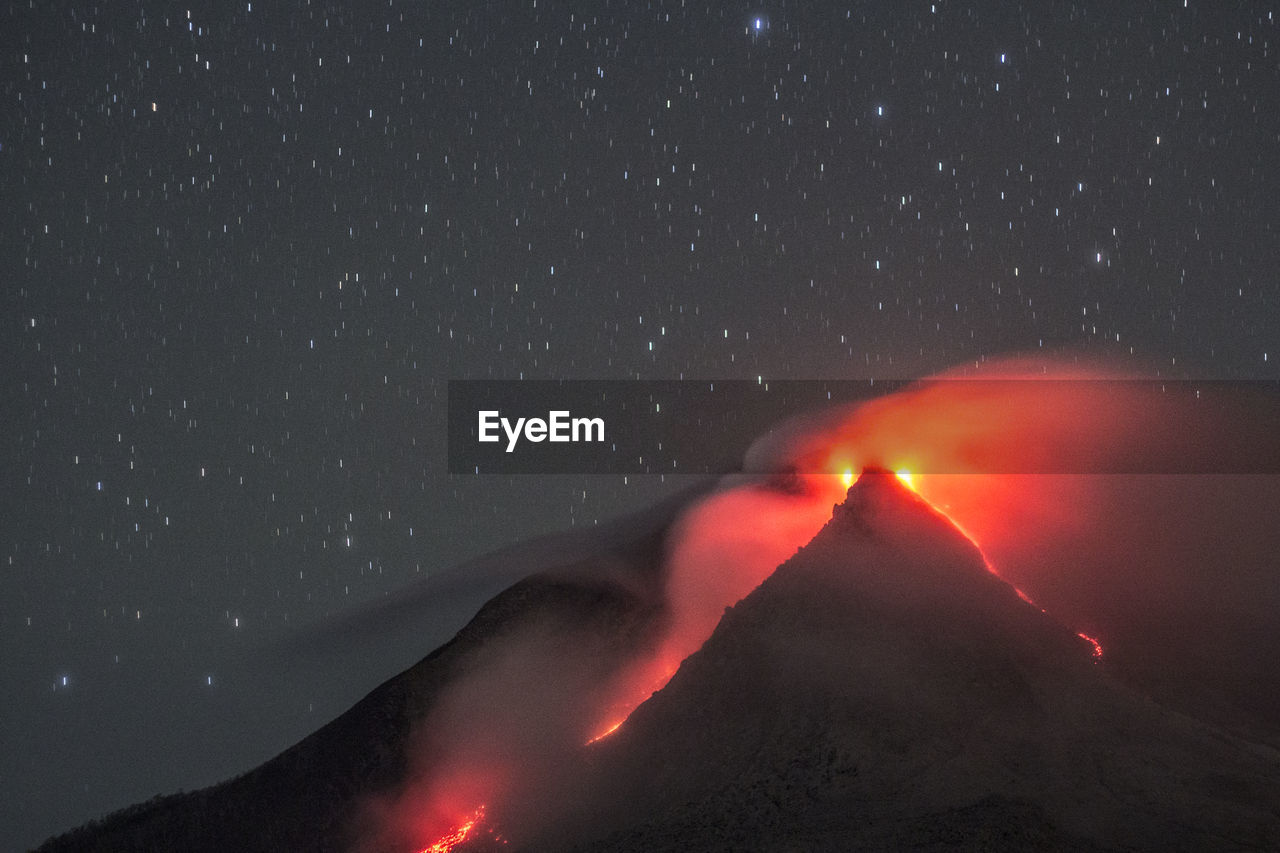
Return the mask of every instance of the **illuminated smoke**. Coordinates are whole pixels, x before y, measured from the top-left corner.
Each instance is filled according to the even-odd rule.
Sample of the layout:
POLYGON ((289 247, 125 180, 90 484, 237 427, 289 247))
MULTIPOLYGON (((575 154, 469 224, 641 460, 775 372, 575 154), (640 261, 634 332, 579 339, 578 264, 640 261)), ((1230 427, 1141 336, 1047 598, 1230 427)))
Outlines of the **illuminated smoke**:
POLYGON ((512 839, 555 820, 557 804, 573 798, 575 753, 616 731, 633 709, 666 684, 682 660, 704 643, 726 608, 742 598, 819 531, 845 492, 837 475, 763 482, 758 478, 729 478, 719 491, 690 507, 674 526, 666 548, 664 630, 655 642, 631 651, 631 660, 620 664, 602 660, 589 628, 543 622, 518 628, 489 641, 431 712, 412 741, 411 780, 399 793, 367 804, 362 851, 421 850, 424 845, 455 838, 483 803, 488 824, 512 839))
POLYGON ((447 832, 430 845, 422 849, 419 853, 448 853, 472 837, 473 832, 484 820, 486 809, 485 805, 480 805, 460 824, 447 832))
POLYGON ((1280 707, 1264 699, 1280 687, 1280 677, 1269 663, 1280 650, 1273 614, 1280 611, 1280 524, 1280 397, 1271 389, 1241 384, 1135 382, 1110 369, 1042 360, 1013 360, 988 365, 977 381, 951 373, 838 412, 798 418, 759 443, 747 454, 749 470, 859 470, 866 465, 911 471, 911 486, 978 545, 991 566, 1022 595, 1077 632, 1097 657, 1105 644, 1108 664, 1164 702, 1236 726, 1280 724, 1280 707))
MULTIPOLYGON (((1189 398, 1165 394, 1158 385, 1095 381, 1115 374, 1039 361, 998 364, 985 379, 1035 378, 1027 382, 929 381, 836 413, 800 418, 751 449, 746 466, 762 475, 728 478, 717 492, 690 507, 672 529, 665 563, 665 633, 624 662, 592 667, 585 636, 565 635, 553 624, 515 632, 492 645, 429 716, 414 741, 416 778, 398 797, 370 805, 375 841, 368 849, 417 849, 487 822, 512 838, 555 822, 558 805, 572 797, 574 755, 620 730, 628 714, 668 681, 683 659, 702 645, 724 613, 816 534, 859 471, 868 465, 893 471, 979 547, 989 568, 1012 585, 1021 598, 1076 631, 1093 655, 1117 659, 1140 677, 1172 662, 1184 673, 1212 672, 1224 652, 1234 654, 1230 621, 1236 613, 1280 607, 1276 583, 1248 581, 1263 555, 1279 553, 1280 478, 1176 473, 1238 469, 1258 447, 1263 467, 1274 463, 1273 408, 1229 391, 1189 398), (1188 612, 1203 626, 1209 618, 1195 608, 1211 593, 1222 607, 1213 655, 1184 637, 1188 612), (1228 578, 1214 573, 1224 554, 1237 568, 1228 578), (1226 528, 1233 541, 1207 543, 1226 528), (1156 642, 1178 649, 1176 657, 1163 654, 1156 642)), ((1241 681, 1265 674, 1239 671, 1241 681)))
MULTIPOLYGON (((978 541, 945 510, 923 498, 935 511, 949 521, 953 527, 972 544, 981 556, 986 570, 993 575, 1003 578, 1000 572, 987 555, 978 541)), ((1090 644, 1095 661, 1100 660, 1104 653, 1101 643, 1096 639, 1082 632, 1076 632, 1076 636, 1090 644)), ((1020 600, 1043 613, 1048 614, 1047 610, 1039 605, 1027 592, 1015 585, 1009 584, 1020 600)), ((894 472, 898 480, 918 494, 912 473, 904 468, 894 472)))

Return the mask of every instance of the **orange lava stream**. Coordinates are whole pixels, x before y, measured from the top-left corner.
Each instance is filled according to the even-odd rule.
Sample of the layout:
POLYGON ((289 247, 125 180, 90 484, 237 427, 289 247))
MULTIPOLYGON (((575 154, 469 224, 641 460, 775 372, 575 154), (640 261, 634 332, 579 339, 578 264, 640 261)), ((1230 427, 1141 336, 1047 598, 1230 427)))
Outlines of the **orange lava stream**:
MULTIPOLYGON (((1008 583, 1000 574, 973 535, 948 513, 923 495, 911 472, 904 468, 893 471, 899 481, 919 496, 936 512, 950 522, 977 550, 988 572, 1008 583)), ((664 688, 677 669, 671 665, 660 677, 653 682, 649 690, 622 714, 603 726, 598 733, 584 743, 588 746, 602 741, 619 730, 629 717, 631 712, 653 693, 664 688)), ((1082 632, 1077 632, 1077 636, 1092 645, 1092 654, 1095 659, 1103 657, 1103 648, 1098 640, 1082 632)), ((846 468, 837 476, 846 491, 860 476, 850 468, 846 468)), ((1046 609, 1037 604, 1022 588, 1009 584, 1021 600, 1048 615, 1046 609)))
MULTIPOLYGON (((923 495, 911 472, 904 467, 893 472, 901 483, 913 491, 936 512, 952 524, 977 550, 988 572, 1008 583, 987 556, 973 535, 948 513, 923 495)), ((628 719, 631 712, 654 692, 663 689, 676 671, 676 667, 671 666, 653 684, 650 690, 623 714, 604 726, 598 733, 584 743, 588 746, 604 740, 617 731, 628 719)), ((1077 636, 1091 645, 1093 658, 1098 661, 1103 655, 1103 647, 1097 639, 1083 632, 1076 632, 1077 636)), ((861 476, 849 468, 845 468, 838 476, 846 491, 861 476)), ((1013 584, 1009 584, 1021 600, 1048 615, 1047 610, 1034 601, 1025 591, 1013 584)))
POLYGON ((448 853, 453 850, 460 844, 467 840, 478 825, 483 821, 485 814, 485 805, 480 805, 465 822, 456 827, 430 845, 422 849, 419 853, 448 853))
MULTIPOLYGON (((910 472, 901 470, 896 472, 898 478, 918 495, 937 513, 948 520, 978 551, 988 572, 1008 583, 1002 576, 984 552, 981 546, 973 536, 947 512, 935 504, 922 494, 913 482, 910 472)), ((1103 647, 1097 639, 1082 632, 1075 632, 1077 636, 1092 645, 1092 655, 1095 661, 1103 657, 1103 647)), ((1021 600, 1047 614, 1047 610, 1039 605, 1024 591, 1013 584, 1009 584, 1021 600)))
MULTIPOLYGON (((632 700, 613 704, 607 723, 602 724, 600 731, 583 744, 588 746, 608 738, 623 726, 633 711, 654 693, 663 689, 679 667, 667 662, 659 668, 656 660, 643 665, 641 671, 648 667, 658 677, 648 679, 649 689, 632 700)), ((420 849, 417 853, 450 853, 473 837, 484 822, 486 815, 486 806, 482 804, 476 807, 469 817, 431 844, 420 849)), ((910 471, 904 468, 893 472, 902 483, 918 495, 927 505, 953 525, 976 549, 988 572, 1008 583, 1000 574, 975 538, 949 513, 922 494, 921 489, 926 484, 917 482, 910 471)), ((842 460, 836 470, 841 472, 831 479, 818 475, 814 480, 839 482, 846 492, 859 477, 851 467, 845 467, 846 460, 842 460)), ((1097 639, 1082 632, 1075 635, 1092 646, 1092 656, 1096 662, 1103 657, 1103 647, 1097 639)), ((1045 610, 1020 588, 1009 584, 1021 600, 1047 614, 1045 610)), ((500 843, 507 842, 489 828, 489 834, 500 843)))
POLYGON ((1103 648, 1098 640, 1082 632, 1077 632, 1077 636, 1088 642, 1093 648, 1093 657, 1096 659, 1100 659, 1103 655, 1103 648))
POLYGON ((615 716, 598 733, 586 741, 584 745, 590 745, 603 740, 617 731, 626 721, 634 710, 654 693, 663 689, 674 675, 679 666, 669 664, 660 668, 656 677, 650 679, 647 690, 642 691, 642 695, 637 695, 631 702, 624 706, 626 711, 618 712, 618 705, 614 705, 615 716))
POLYGON ((595 743, 609 736, 619 729, 626 719, 615 721, 600 733, 596 735, 585 743, 588 745, 595 743))

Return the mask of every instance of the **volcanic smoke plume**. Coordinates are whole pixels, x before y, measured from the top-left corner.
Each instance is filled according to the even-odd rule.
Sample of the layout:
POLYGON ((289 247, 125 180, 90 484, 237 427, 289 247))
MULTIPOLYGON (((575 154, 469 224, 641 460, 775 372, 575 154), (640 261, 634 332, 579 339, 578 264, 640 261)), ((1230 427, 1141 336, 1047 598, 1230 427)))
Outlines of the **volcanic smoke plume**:
POLYGON ((1273 749, 1279 746, 1280 570, 1280 464, 1277 398, 1246 387, 1140 384, 1041 363, 1009 363, 979 380, 938 377, 856 406, 790 421, 751 448, 744 473, 629 522, 497 594, 456 637, 305 740, 250 773, 213 788, 140 806, 51 842, 47 850, 310 850, 408 853, 500 849, 675 850, 717 844, 835 849, 1001 838, 1026 846, 1079 848, 1093 843, 1161 849, 1224 837, 1272 850, 1280 835, 1273 749))
MULTIPOLYGON (((1233 725, 1278 728, 1280 717, 1254 690, 1259 679, 1280 688, 1266 664, 1280 649, 1270 614, 1280 605, 1274 560, 1280 544, 1273 520, 1280 509, 1280 478, 1248 470, 1279 471, 1276 438, 1280 431, 1274 398, 1210 386, 1196 393, 1038 362, 1009 362, 974 381, 945 376, 834 414, 798 419, 751 450, 747 466, 762 476, 727 478, 719 491, 693 505, 676 524, 662 549, 659 591, 626 588, 613 615, 585 622, 554 613, 512 626, 488 642, 425 717, 409 760, 410 782, 396 795, 369 804, 366 849, 423 849, 439 839, 446 848, 479 822, 516 843, 556 823, 562 803, 575 797, 573 776, 582 751, 612 734, 710 635, 725 609, 744 597, 821 529, 854 473, 869 465, 902 472, 913 488, 983 550, 988 566, 1059 622, 1106 645, 1108 662, 1162 699, 1233 725)), ((600 566, 585 566, 583 576, 601 577, 600 566)))
POLYGON ((1280 550, 1280 400, 1272 389, 1221 383, 1167 383, 1129 380, 1112 372, 1063 367, 1042 360, 998 363, 977 380, 947 375, 833 415, 799 420, 753 449, 748 465, 769 468, 785 460, 807 470, 856 470, 867 464, 911 471, 912 487, 978 542, 995 570, 1059 620, 1104 642, 1110 664, 1164 700, 1233 725, 1278 727, 1280 708, 1268 699, 1280 685, 1272 660, 1280 646, 1273 614, 1280 605, 1276 557, 1280 550))
POLYGON ((695 504, 674 524, 661 550, 657 593, 623 570, 592 559, 564 574, 564 588, 588 589, 569 605, 537 606, 502 625, 456 673, 412 737, 407 784, 394 794, 369 801, 357 832, 360 850, 421 850, 494 832, 516 841, 556 821, 561 804, 576 798, 577 766, 582 750, 612 733, 635 707, 664 685, 681 661, 708 637, 726 607, 741 599, 817 532, 844 491, 835 477, 773 480, 730 478, 721 490, 695 504))
POLYGON ((711 636, 681 667, 665 689, 640 707, 585 768, 592 781, 570 815, 526 843, 526 849, 639 853, 652 850, 1131 849, 1160 850, 1245 849, 1275 849, 1280 840, 1280 791, 1275 790, 1276 754, 1160 707, 1112 677, 1074 633, 1019 597, 991 572, 977 548, 946 518, 887 471, 868 470, 816 536, 722 618, 711 636))

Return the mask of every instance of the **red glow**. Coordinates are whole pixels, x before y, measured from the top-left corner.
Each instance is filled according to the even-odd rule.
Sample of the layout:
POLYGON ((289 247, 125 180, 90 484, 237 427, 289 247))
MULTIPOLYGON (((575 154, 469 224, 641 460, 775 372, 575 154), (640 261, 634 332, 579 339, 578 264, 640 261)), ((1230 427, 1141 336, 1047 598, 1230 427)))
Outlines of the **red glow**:
POLYGON ((1098 640, 1082 632, 1077 632, 1077 636, 1088 642, 1093 648, 1093 656, 1095 659, 1103 657, 1103 649, 1098 640))
POLYGON ((407 837, 417 846, 434 837, 448 843, 468 822, 459 820, 479 803, 487 803, 489 821, 500 821, 505 831, 519 833, 524 825, 546 820, 558 801, 571 802, 574 780, 562 774, 572 744, 599 743, 623 725, 633 710, 666 685, 684 659, 703 644, 728 606, 740 600, 817 533, 845 492, 837 476, 809 476, 797 488, 764 486, 757 480, 726 482, 725 487, 685 512, 670 535, 666 565, 666 632, 653 648, 602 681, 580 666, 560 667, 555 663, 575 654, 575 639, 538 627, 514 635, 510 643, 488 646, 469 671, 436 705, 412 747, 418 778, 395 797, 373 805, 370 820, 379 830, 366 849, 384 849, 407 837))
POLYGON ((448 853, 468 839, 479 824, 483 821, 486 809, 485 805, 480 805, 475 810, 466 820, 451 830, 433 843, 422 849, 419 853, 448 853))
MULTIPOLYGON (((993 563, 987 556, 982 547, 976 539, 946 511, 931 502, 928 497, 920 496, 940 515, 947 519, 978 551, 988 572, 1005 580, 993 563)), ((1077 636, 1091 644, 1095 660, 1103 658, 1103 648, 1098 640, 1082 632, 1077 632, 1077 636)), ((1036 608, 1041 612, 1047 614, 1047 610, 1041 606, 1022 589, 1015 585, 1010 584, 1017 596, 1025 603, 1036 608)), ((910 473, 899 470, 896 475, 904 484, 914 489, 910 473)))
POLYGON ((667 592, 672 621, 664 641, 652 656, 638 661, 622 674, 610 692, 616 697, 604 718, 608 721, 587 743, 596 743, 616 731, 637 707, 669 682, 682 661, 705 643, 727 607, 737 603, 813 537, 831 516, 831 505, 841 500, 855 478, 851 469, 835 476, 813 475, 804 477, 802 490, 784 493, 750 483, 716 493, 687 512, 680 522, 668 560, 670 575, 667 592))
POLYGON ((663 689, 678 669, 679 660, 667 660, 659 656, 639 662, 620 675, 608 692, 614 699, 609 705, 605 723, 584 745, 590 745, 603 740, 617 731, 626 721, 634 710, 656 692, 663 689))
MULTIPOLYGON (((729 478, 722 489, 684 511, 669 537, 665 562, 667 635, 621 670, 577 678, 574 668, 556 665, 572 652, 554 632, 523 634, 470 668, 468 681, 452 686, 423 729, 429 733, 416 768, 425 780, 393 805, 399 837, 458 845, 457 832, 475 833, 476 823, 458 819, 480 802, 489 804, 489 817, 521 839, 518 810, 528 825, 547 820, 565 795, 561 760, 567 751, 606 740, 704 643, 724 614, 815 535, 865 466, 887 469, 956 526, 982 553, 987 569, 1010 585, 1021 600, 1065 624, 1102 632, 1117 666, 1134 642, 1123 633, 1150 596, 1152 579, 1165 578, 1187 544, 1206 548, 1197 566, 1228 561, 1186 530, 1224 528, 1231 520, 1226 504, 1204 499, 1204 483, 1163 494, 1157 478, 1103 476, 1100 472, 1163 470, 1161 460, 1204 457, 1211 465, 1224 416, 1210 395, 1193 411, 1155 387, 1135 389, 1119 383, 1031 382, 974 383, 931 380, 816 422, 812 417, 762 450, 753 471, 827 471, 774 490, 755 481, 729 478)), ((987 378, 1101 379, 1103 374, 1015 367, 987 378)), ((1273 526, 1265 519, 1239 535, 1267 545, 1273 526)), ((1096 660, 1104 654, 1100 641, 1081 631, 1096 660)))
POLYGON ((588 745, 602 740, 617 731, 625 721, 625 717, 616 721, 611 724, 600 733, 596 735, 586 742, 588 745))

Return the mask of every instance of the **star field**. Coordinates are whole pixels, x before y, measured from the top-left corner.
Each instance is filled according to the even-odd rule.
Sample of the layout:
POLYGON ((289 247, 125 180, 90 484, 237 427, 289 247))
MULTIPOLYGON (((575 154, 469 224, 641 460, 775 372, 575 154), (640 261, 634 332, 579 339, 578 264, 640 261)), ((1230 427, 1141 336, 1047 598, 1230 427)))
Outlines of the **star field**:
POLYGON ((3 638, 5 820, 22 844, 129 801, 241 771, 316 727, 390 673, 358 660, 324 676, 346 692, 297 685, 284 700, 222 678, 257 648, 512 540, 612 517, 681 485, 649 478, 459 478, 445 474, 444 400, 450 378, 903 378, 1014 351, 1067 349, 1169 376, 1280 378, 1280 282, 1276 279, 1280 124, 1276 10, 1271 3, 797 3, 700 5, 688 2, 316 3, 26 3, 0 7, 0 213, 4 218, 5 489, 0 545, 0 634, 3 638), (191 753, 114 767, 150 741, 191 753), (255 722, 248 739, 228 720, 255 722))

